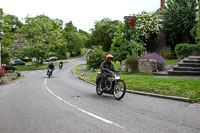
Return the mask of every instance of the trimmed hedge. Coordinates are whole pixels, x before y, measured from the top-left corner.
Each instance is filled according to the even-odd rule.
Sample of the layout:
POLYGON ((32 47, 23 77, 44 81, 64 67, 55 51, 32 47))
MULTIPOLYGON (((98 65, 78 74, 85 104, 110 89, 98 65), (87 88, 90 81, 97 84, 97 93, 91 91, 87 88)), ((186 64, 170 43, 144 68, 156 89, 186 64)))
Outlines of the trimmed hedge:
POLYGON ((175 48, 176 55, 180 58, 178 59, 181 59, 190 55, 200 55, 200 44, 195 44, 181 43, 182 44, 177 44, 175 48))
POLYGON ((5 70, 7 71, 11 71, 13 72, 18 69, 14 68, 16 67, 11 66, 5 66, 5 70))

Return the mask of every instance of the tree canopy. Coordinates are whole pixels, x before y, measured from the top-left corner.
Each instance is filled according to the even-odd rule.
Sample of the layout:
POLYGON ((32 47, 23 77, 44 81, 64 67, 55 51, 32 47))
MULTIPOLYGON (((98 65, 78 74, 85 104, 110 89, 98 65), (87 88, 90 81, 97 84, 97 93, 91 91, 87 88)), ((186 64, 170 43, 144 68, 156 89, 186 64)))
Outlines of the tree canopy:
POLYGON ((196 23, 195 18, 196 11, 197 5, 198 4, 197 0, 167 0, 166 3, 165 9, 163 10, 164 12, 164 29, 167 34, 168 41, 174 46, 179 43, 186 42, 190 41, 189 37, 190 37, 189 31, 194 27, 196 23))
POLYGON ((116 31, 116 26, 118 25, 119 21, 112 21, 111 19, 105 18, 104 19, 100 21, 96 21, 95 27, 96 28, 92 30, 92 32, 91 37, 89 39, 87 43, 87 47, 97 46, 101 46, 104 52, 105 51, 109 51, 111 47, 113 36, 114 38, 114 34, 116 31))
POLYGON ((1 40, 2 48, 1 55, 2 59, 2 63, 4 64, 8 64, 12 54, 14 54, 18 53, 18 52, 15 45, 12 44, 17 40, 17 36, 15 34, 19 28, 23 25, 21 21, 19 21, 18 17, 14 16, 15 15, 6 14, 4 13, 2 8, 0 8, 0 36, 4 37, 3 38, 2 42, 1 40))
POLYGON ((34 57, 38 60, 46 59, 47 58, 49 53, 54 52, 56 45, 64 45, 59 43, 61 43, 61 30, 59 25, 54 21, 48 17, 44 15, 38 15, 40 16, 32 17, 26 17, 26 21, 24 25, 20 30, 23 35, 25 39, 25 43, 27 44, 26 55, 28 55, 30 57, 34 57))

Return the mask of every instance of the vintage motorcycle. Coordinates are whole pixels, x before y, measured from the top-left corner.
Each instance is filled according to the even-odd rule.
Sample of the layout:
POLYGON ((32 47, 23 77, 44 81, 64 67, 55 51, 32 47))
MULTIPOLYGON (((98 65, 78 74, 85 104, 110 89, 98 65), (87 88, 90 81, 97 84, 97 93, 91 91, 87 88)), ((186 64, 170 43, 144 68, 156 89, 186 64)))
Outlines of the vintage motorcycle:
POLYGON ((62 69, 63 65, 61 64, 59 64, 59 69, 62 69))
POLYGON ((104 93, 113 95, 116 100, 119 100, 123 98, 126 92, 126 85, 123 79, 121 79, 119 75, 120 75, 120 71, 119 70, 115 70, 115 72, 111 72, 111 71, 106 69, 107 72, 111 73, 112 76, 110 77, 106 77, 108 78, 104 81, 106 82, 105 84, 105 88, 102 88, 101 85, 102 80, 101 75, 102 71, 98 72, 96 80, 96 92, 98 95, 102 95, 104 93))
POLYGON ((53 70, 52 69, 48 69, 47 72, 48 77, 50 78, 52 76, 53 70))

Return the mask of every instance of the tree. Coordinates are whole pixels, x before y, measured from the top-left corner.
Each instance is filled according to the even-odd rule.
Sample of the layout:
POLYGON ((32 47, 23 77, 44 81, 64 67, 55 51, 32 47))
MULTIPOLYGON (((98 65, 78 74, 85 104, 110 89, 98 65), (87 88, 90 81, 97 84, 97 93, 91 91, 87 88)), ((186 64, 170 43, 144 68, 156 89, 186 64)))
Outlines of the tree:
POLYGON ((141 53, 145 51, 145 49, 142 44, 136 42, 131 39, 132 32, 132 28, 128 25, 121 23, 117 26, 117 32, 115 32, 113 42, 111 48, 111 52, 114 57, 115 57, 114 60, 121 61, 125 59, 129 55, 133 55, 137 56, 141 55, 141 53))
POLYGON ((2 8, 0 8, 0 34, 3 38, 2 42, 2 54, 1 52, 2 59, 2 63, 4 64, 8 64, 12 54, 14 55, 14 54, 18 53, 18 52, 15 45, 13 45, 13 42, 15 42, 17 38, 16 34, 18 29, 23 25, 22 22, 19 21, 17 17, 13 15, 7 14, 4 13, 2 8))
POLYGON ((53 20, 60 26, 60 29, 63 29, 63 20, 57 19, 57 18, 53 20))
POLYGON ((21 33, 23 33, 24 38, 27 45, 26 54, 30 57, 34 57, 38 60, 37 61, 42 60, 48 57, 48 54, 52 52, 55 52, 55 49, 56 45, 63 45, 61 44, 60 44, 61 34, 61 30, 59 25, 54 21, 48 17, 44 15, 40 15, 32 18, 30 17, 26 17, 26 21, 24 26, 20 29, 21 33))
POLYGON ((190 36, 189 31, 194 27, 196 23, 195 20, 195 16, 197 4, 197 1, 195 0, 167 0, 166 3, 166 5, 164 11, 164 29, 167 34, 167 38, 170 43, 172 44, 172 47, 173 49, 176 44, 190 41, 190 36))
POLYGON ((62 33, 63 40, 64 39, 65 39, 67 43, 67 48, 68 52, 72 53, 72 56, 76 56, 80 55, 81 51, 81 47, 82 48, 84 47, 86 42, 88 39, 89 33, 85 32, 86 31, 80 30, 78 31, 76 27, 73 24, 71 20, 70 22, 65 24, 65 27, 62 33))
MULTIPOLYGON (((198 10, 198 24, 196 33, 195 38, 196 43, 198 43, 199 45, 200 41, 200 8, 198 10)), ((199 0, 198 3, 199 6, 197 7, 200 7, 200 2, 199 0)), ((196 28, 195 29, 196 31, 196 28)))
POLYGON ((73 25, 72 21, 71 21, 67 23, 66 22, 64 30, 67 32, 77 32, 77 28, 73 25))
POLYGON ((116 30, 116 27, 118 23, 118 21, 112 21, 109 19, 104 19, 98 22, 96 22, 95 28, 92 32, 91 36, 88 41, 87 43, 87 47, 97 46, 101 46, 102 47, 104 51, 109 51, 111 47, 113 36, 114 38, 114 34, 116 30))
POLYGON ((68 44, 67 43, 67 48, 68 52, 72 53, 74 57, 75 56, 80 55, 81 51, 81 49, 84 45, 83 46, 84 42, 83 38, 82 38, 80 33, 76 32, 74 32, 70 31, 72 32, 67 32, 65 38, 68 44))

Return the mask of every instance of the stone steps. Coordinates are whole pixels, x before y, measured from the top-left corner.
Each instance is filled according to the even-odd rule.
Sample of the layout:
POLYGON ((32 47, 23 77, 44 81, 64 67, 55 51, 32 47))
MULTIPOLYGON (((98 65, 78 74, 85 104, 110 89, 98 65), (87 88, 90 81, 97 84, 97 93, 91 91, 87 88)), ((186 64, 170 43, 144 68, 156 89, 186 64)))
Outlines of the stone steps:
POLYGON ((183 63, 200 63, 200 60, 196 59, 192 59, 186 58, 183 60, 183 63))
POLYGON ((173 68, 174 71, 200 71, 200 67, 178 67, 178 65, 175 65, 173 68))
POLYGON ((200 76, 200 56, 190 56, 186 58, 185 58, 178 63, 178 64, 173 67, 173 69, 168 70, 168 75, 178 76, 182 75, 187 76, 185 75, 192 76, 200 76))
POLYGON ((200 76, 200 71, 175 71, 171 69, 172 70, 168 70, 168 75, 173 76, 200 76))

